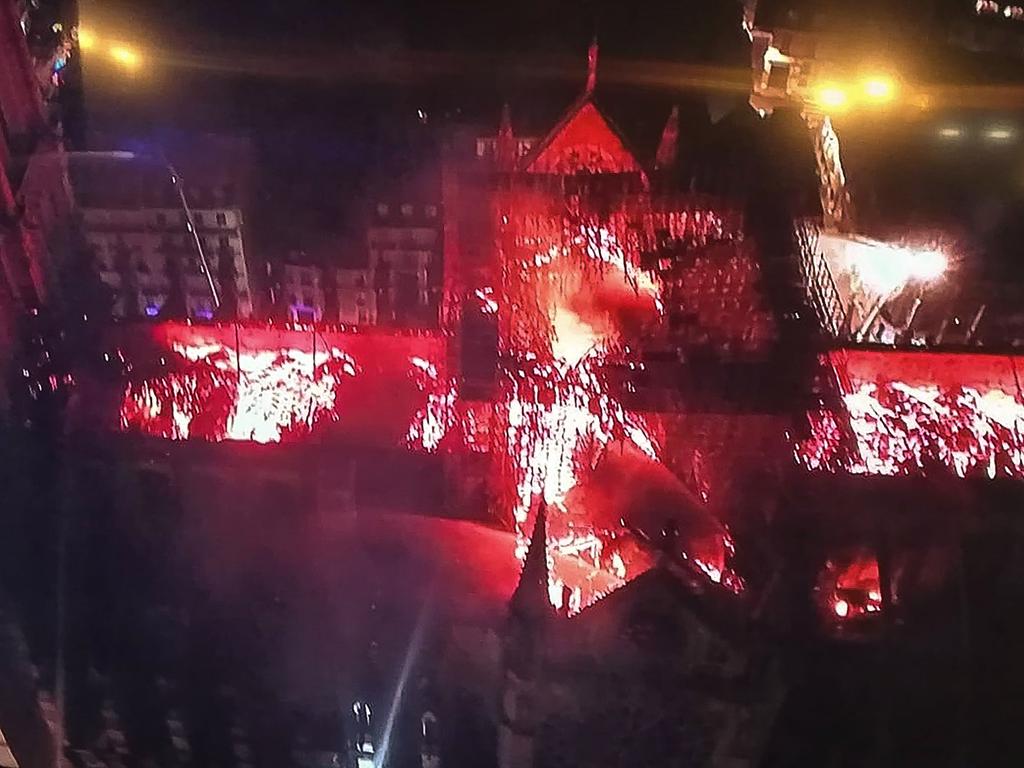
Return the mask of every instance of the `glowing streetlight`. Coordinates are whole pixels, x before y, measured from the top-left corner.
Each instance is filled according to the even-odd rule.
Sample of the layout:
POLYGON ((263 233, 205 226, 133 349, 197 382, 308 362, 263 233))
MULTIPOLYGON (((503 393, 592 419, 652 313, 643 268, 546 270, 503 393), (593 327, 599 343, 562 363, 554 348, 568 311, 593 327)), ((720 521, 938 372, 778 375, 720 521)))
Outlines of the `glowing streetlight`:
POLYGON ((108 52, 111 59, 116 63, 129 70, 137 70, 141 64, 141 57, 136 50, 126 45, 120 44, 116 44, 111 46, 108 52))
POLYGON ((866 78, 862 83, 863 92, 869 101, 876 104, 881 104, 891 102, 895 98, 896 92, 896 86, 895 82, 891 77, 878 75, 866 78))
POLYGON ((820 107, 831 110, 840 110, 845 108, 848 103, 848 97, 846 91, 835 84, 830 83, 826 83, 817 87, 814 92, 814 100, 820 107))

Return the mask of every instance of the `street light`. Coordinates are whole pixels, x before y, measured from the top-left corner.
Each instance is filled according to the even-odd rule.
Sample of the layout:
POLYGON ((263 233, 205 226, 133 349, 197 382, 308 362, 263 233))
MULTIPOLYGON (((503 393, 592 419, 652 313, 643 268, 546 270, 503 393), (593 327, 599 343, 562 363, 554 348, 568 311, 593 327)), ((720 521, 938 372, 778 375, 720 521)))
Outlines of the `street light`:
POLYGON ((820 107, 832 110, 838 110, 845 109, 848 103, 848 96, 845 90, 833 83, 823 83, 816 88, 813 95, 815 101, 820 107))
POLYGON ((862 87, 864 94, 871 103, 878 104, 890 103, 895 98, 896 92, 896 85, 894 80, 890 77, 882 75, 878 75, 865 78, 862 82, 862 87))

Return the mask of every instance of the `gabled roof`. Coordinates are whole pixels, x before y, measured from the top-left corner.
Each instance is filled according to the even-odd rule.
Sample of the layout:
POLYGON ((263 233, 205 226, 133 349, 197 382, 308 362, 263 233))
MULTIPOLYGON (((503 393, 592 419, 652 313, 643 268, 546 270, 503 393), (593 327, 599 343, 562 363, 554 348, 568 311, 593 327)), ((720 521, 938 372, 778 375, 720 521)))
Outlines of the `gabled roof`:
POLYGON ((522 170, 527 173, 544 174, 568 174, 584 171, 595 173, 645 173, 624 136, 598 108, 589 92, 580 97, 546 136, 523 160, 522 170))
POLYGON ((570 620, 570 624, 583 625, 591 621, 600 620, 600 615, 606 611, 619 612, 626 606, 649 599, 652 591, 663 593, 721 638, 736 643, 745 643, 745 606, 740 599, 720 587, 709 582, 702 584, 676 566, 663 561, 635 578, 603 599, 587 607, 570 620))

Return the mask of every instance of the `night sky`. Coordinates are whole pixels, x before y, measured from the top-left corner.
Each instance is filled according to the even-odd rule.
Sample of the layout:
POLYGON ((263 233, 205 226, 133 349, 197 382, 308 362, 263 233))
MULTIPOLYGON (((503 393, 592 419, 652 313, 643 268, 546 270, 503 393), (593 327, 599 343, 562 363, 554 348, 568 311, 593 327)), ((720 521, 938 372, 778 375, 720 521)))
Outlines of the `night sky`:
MULTIPOLYGON (((584 81, 587 47, 595 32, 600 40, 602 71, 647 65, 652 72, 689 62, 724 67, 742 84, 750 55, 737 0, 653 0, 642 4, 598 1, 524 0, 514 3, 476 3, 463 0, 379 0, 357 3, 316 0, 260 0, 244 3, 216 0, 80 0, 81 24, 104 38, 130 41, 150 56, 151 65, 131 79, 85 58, 86 137, 90 145, 112 145, 184 131, 246 136, 256 144, 262 173, 261 195, 271 227, 263 241, 272 251, 333 249, 352 232, 355 209, 373 183, 412 172, 426 158, 416 148, 452 122, 495 126, 503 102, 511 102, 517 124, 544 129, 575 97, 584 81), (427 128, 417 118, 420 109, 430 116, 427 128)), ((669 102, 684 90, 671 82, 629 86, 669 102)))

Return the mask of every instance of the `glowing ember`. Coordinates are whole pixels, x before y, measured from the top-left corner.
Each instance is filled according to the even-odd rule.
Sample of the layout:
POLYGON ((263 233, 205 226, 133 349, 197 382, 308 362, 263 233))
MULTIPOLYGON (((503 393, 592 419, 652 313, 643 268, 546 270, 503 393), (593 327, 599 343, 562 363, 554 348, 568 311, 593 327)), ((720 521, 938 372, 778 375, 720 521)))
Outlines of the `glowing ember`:
MULTIPOLYGON (((573 491, 587 484, 610 443, 632 446, 641 461, 659 463, 659 446, 647 424, 607 393, 602 366, 628 360, 627 339, 649 320, 661 318, 660 286, 653 276, 639 268, 639 254, 607 226, 586 225, 548 237, 518 236, 519 259, 505 257, 505 293, 515 311, 505 315, 505 350, 520 363, 506 370, 501 384, 501 408, 505 421, 504 456, 511 508, 519 539, 518 556, 525 556, 527 542, 524 533, 529 512, 540 498, 548 505, 549 550, 552 554, 550 594, 553 605, 575 613, 645 570, 651 561, 636 549, 624 546, 623 520, 598 520, 595 509, 581 506, 573 491)), ((740 581, 726 574, 724 541, 708 549, 722 553, 693 560, 711 581, 736 586, 740 581)))
POLYGON ((882 610, 882 601, 878 561, 872 556, 861 552, 841 562, 829 562, 824 570, 820 584, 820 591, 825 597, 825 610, 842 620, 878 613, 882 610))
MULTIPOLYGON (((941 466, 962 477, 972 474, 1019 477, 1024 476, 1024 404, 1005 392, 994 389, 983 392, 971 387, 941 389, 935 386, 910 386, 898 380, 882 384, 864 383, 843 397, 857 452, 842 468, 855 473, 890 475, 914 473, 941 466)), ((835 468, 833 460, 839 454, 844 425, 828 412, 811 415, 812 437, 798 447, 798 459, 811 469, 835 468)))
POLYGON ((407 433, 407 443, 411 446, 424 449, 429 452, 436 451, 442 440, 456 422, 456 405, 458 398, 458 391, 454 382, 441 383, 435 366, 424 358, 414 357, 410 359, 417 382, 417 388, 426 394, 427 401, 425 406, 416 413, 407 433))
POLYGON ((122 427, 172 439, 185 439, 195 436, 212 440, 243 440, 261 443, 279 442, 285 434, 308 433, 322 418, 337 419, 336 398, 343 381, 356 375, 355 363, 350 357, 336 348, 320 353, 314 366, 313 354, 296 349, 236 353, 220 344, 211 343, 200 345, 175 345, 174 350, 186 364, 184 368, 155 379, 129 384, 121 414, 122 427))

